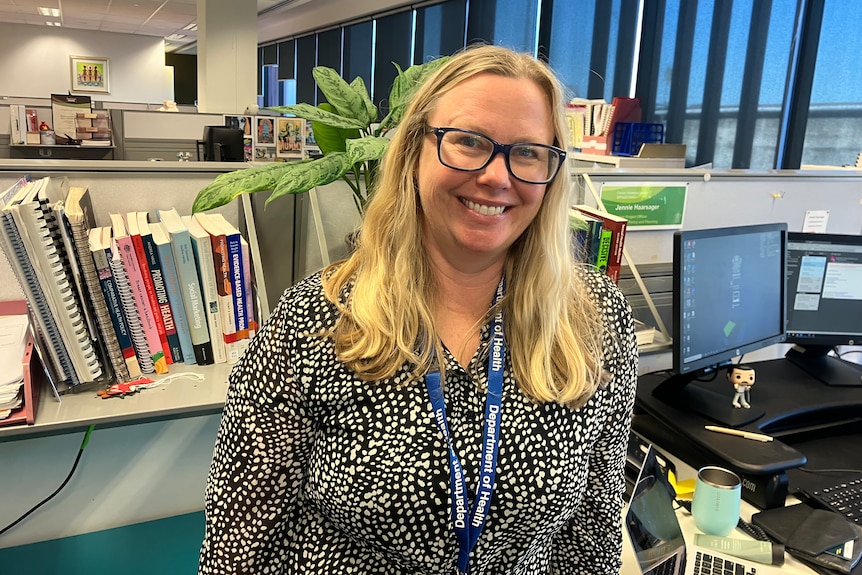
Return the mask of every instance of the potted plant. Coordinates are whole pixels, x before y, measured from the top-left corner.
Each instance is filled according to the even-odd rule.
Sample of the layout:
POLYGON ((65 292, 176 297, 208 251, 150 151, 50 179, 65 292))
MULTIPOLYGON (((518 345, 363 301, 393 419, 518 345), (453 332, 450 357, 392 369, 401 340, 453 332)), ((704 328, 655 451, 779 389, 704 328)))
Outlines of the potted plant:
POLYGON ((220 175, 198 193, 192 207, 194 213, 225 205, 241 194, 273 190, 265 205, 283 195, 300 193, 342 179, 350 186, 357 209, 362 213, 373 189, 373 185, 381 159, 389 143, 384 134, 397 126, 416 88, 448 58, 443 57, 402 70, 396 63, 398 74, 390 91, 386 116, 378 123, 378 110, 371 100, 363 80, 359 76, 348 84, 332 67, 314 67, 312 74, 327 101, 317 107, 304 103, 267 109, 312 121, 312 129, 323 156, 316 159, 277 163, 242 169, 220 175))

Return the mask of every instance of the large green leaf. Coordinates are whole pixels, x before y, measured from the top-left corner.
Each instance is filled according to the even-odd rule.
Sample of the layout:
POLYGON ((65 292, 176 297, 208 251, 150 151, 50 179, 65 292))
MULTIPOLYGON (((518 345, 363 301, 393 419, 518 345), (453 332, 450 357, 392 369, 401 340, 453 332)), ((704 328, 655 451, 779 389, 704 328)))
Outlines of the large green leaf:
POLYGON ((429 77, 447 61, 450 57, 441 57, 423 64, 411 66, 406 70, 402 71, 397 63, 393 63, 399 71, 389 95, 389 112, 386 118, 382 123, 385 127, 397 125, 401 121, 403 114, 416 91, 425 81, 429 77))
POLYGON ((345 128, 363 129, 367 127, 367 123, 357 119, 341 116, 335 113, 325 111, 317 107, 304 103, 288 106, 279 106, 267 108, 282 114, 289 114, 298 117, 314 121, 318 121, 334 127, 345 128))
POLYGON ((366 86, 361 76, 357 76, 351 83, 350 86, 359 94, 363 101, 367 111, 367 116, 369 119, 369 123, 377 122, 378 116, 378 110, 371 100, 366 86))
MULTIPOLYGON (((312 130, 318 146, 324 155, 334 152, 345 152, 347 139, 358 138, 361 132, 356 128, 349 129, 333 127, 318 121, 312 120, 312 130)), ((325 111, 332 111, 332 105, 327 103, 322 103, 318 106, 325 111)))
POLYGON ((243 193, 251 193, 273 189, 280 178, 280 173, 287 164, 279 163, 268 164, 268 165, 242 169, 219 175, 208 185, 199 191, 193 203, 192 210, 193 214, 225 205, 243 193))
POLYGON ((284 164, 288 169, 283 170, 272 193, 265 203, 266 206, 272 201, 284 195, 305 192, 314 187, 321 186, 332 182, 344 175, 351 167, 346 153, 334 152, 319 159, 307 162, 292 162, 284 164))
POLYGON ((363 97, 332 68, 322 66, 318 66, 312 69, 312 74, 316 81, 318 86, 328 102, 334 107, 337 114, 341 116, 358 120, 366 127, 371 121, 363 97))
POLYGON ((347 141, 347 154, 351 164, 363 163, 370 160, 377 160, 382 158, 390 142, 387 138, 368 136, 363 138, 350 140, 347 141))

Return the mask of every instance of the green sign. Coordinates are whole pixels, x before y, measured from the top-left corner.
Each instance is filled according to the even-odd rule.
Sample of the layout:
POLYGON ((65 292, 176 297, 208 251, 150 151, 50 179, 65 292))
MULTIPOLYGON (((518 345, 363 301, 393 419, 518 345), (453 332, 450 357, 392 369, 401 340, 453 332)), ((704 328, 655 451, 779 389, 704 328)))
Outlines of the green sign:
POLYGON ((607 211, 611 213, 627 219, 629 227, 678 228, 682 226, 687 188, 686 184, 659 184, 651 183, 640 185, 603 185, 601 189, 601 199, 607 211))

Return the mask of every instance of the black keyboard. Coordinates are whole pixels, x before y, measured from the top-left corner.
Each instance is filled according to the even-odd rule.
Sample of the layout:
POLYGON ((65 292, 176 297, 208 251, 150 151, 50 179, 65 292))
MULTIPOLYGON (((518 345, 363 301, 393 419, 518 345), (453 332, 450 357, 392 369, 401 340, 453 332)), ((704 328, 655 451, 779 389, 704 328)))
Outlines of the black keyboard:
POLYGON ((823 487, 815 490, 809 490, 805 493, 815 504, 843 515, 849 520, 862 526, 862 476, 827 487, 823 487))

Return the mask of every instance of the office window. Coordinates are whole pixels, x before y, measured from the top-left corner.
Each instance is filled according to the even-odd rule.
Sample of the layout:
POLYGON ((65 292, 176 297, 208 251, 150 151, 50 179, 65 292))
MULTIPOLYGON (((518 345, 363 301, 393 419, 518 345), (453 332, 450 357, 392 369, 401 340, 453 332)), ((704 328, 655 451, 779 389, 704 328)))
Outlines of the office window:
POLYGON ((801 162, 805 164, 832 165, 853 165, 862 148, 862 77, 859 60, 862 53, 862 3, 850 0, 838 1, 825 1, 817 53, 801 162))
POLYGON ((466 0, 450 0, 442 3, 417 9, 416 16, 414 59, 414 64, 421 64, 442 56, 451 55, 465 46, 466 19, 467 5, 466 0))
POLYGON ((764 0, 697 2, 682 0, 666 0, 663 12, 658 9, 661 3, 645 3, 644 25, 637 93, 644 105, 644 121, 665 123, 667 142, 687 144, 687 165, 696 165, 710 162, 717 168, 773 168, 780 131, 780 112, 789 64, 796 8, 796 0, 764 0), (658 39, 659 44, 654 50, 649 46, 650 38, 658 39))
POLYGON ((312 74, 312 70, 316 63, 316 35, 312 34, 296 39, 296 95, 297 101, 316 105, 316 86, 312 74))
POLYGON ((467 33, 467 44, 482 41, 524 52, 535 54, 538 34, 539 0, 470 0, 467 33))
POLYGON ((361 77, 366 86, 370 90, 372 83, 373 26, 371 20, 344 27, 344 40, 343 77, 350 83, 355 77, 361 77))
POLYGON ((539 51, 548 61, 568 90, 568 97, 602 98, 610 102, 614 96, 629 96, 631 90, 638 11, 637 0, 570 0, 566 2, 553 2, 551 10, 544 15, 539 51))
MULTIPOLYGON (((396 63, 403 69, 409 68, 412 60, 411 50, 413 37, 412 33, 413 21, 413 11, 405 11, 380 18, 375 20, 373 85, 371 89, 372 99, 379 107, 382 102, 385 106, 390 91, 398 72, 392 62, 396 63)), ((385 114, 388 110, 382 109, 380 113, 385 114)))
POLYGON ((293 80, 295 77, 295 68, 296 48, 294 40, 289 40, 278 44, 278 63, 279 69, 278 76, 279 80, 293 80))
POLYGON ((280 105, 294 105, 298 103, 296 97, 296 80, 292 79, 288 80, 284 80, 280 81, 280 105))
MULTIPOLYGON (((342 30, 340 27, 317 34, 317 66, 325 66, 334 69, 341 76, 342 68, 342 30)), ((322 93, 318 88, 317 93, 317 102, 320 103, 326 101, 322 93)))

